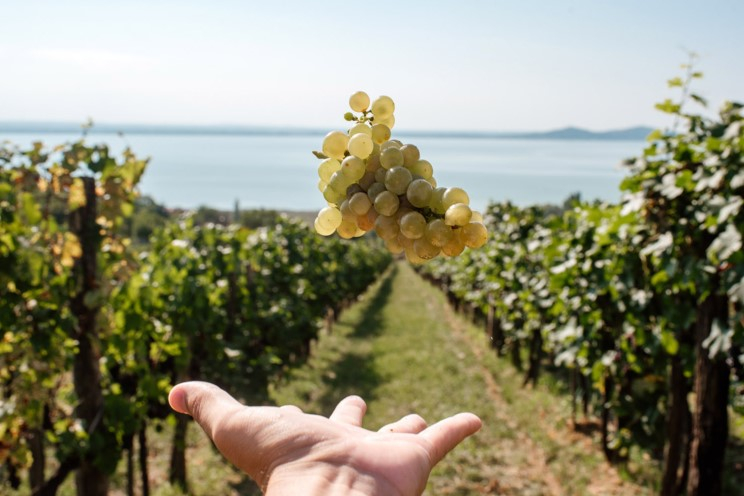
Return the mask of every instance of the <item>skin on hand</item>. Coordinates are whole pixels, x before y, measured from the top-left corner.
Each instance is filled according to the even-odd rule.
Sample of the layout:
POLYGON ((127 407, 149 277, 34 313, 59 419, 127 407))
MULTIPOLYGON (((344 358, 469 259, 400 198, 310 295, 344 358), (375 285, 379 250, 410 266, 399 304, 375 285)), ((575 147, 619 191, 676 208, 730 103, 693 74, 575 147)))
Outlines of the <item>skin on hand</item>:
POLYGON ((374 432, 361 427, 367 404, 358 396, 350 396, 341 401, 329 418, 304 413, 295 406, 271 407, 249 407, 241 404, 217 386, 202 382, 187 382, 175 386, 168 397, 173 410, 191 415, 203 429, 226 458, 256 481, 268 496, 324 494, 406 496, 422 494, 432 468, 460 442, 480 429, 482 421, 471 413, 461 413, 430 426, 418 415, 409 415, 374 432))

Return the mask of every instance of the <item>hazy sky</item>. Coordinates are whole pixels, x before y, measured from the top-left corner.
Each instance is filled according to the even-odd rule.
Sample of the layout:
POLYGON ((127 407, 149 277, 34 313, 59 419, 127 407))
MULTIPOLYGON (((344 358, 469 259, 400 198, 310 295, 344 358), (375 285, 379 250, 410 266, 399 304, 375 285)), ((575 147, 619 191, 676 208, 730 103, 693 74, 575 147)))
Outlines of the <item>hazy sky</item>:
POLYGON ((580 0, 339 1, 161 0, 91 1, 75 0, 0 0, 2 27, 0 31, 0 120, 47 120, 81 122, 90 117, 99 122, 191 124, 243 124, 341 128, 349 94, 359 89, 396 100, 398 129, 511 130, 539 130, 574 125, 597 130, 641 125, 664 126, 668 120, 652 109, 654 103, 670 95, 665 80, 677 75, 689 49, 701 55, 698 66, 706 75, 696 88, 716 107, 725 99, 744 100, 744 68, 741 63, 741 24, 744 19, 744 1, 580 0))

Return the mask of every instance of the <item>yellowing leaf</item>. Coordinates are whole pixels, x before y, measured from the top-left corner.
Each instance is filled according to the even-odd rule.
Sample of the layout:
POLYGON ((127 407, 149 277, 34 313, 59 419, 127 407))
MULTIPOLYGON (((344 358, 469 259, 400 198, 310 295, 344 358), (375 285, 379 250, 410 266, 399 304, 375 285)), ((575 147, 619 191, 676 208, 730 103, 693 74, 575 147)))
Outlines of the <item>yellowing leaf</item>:
POLYGON ((66 267, 70 267, 74 264, 74 260, 82 256, 82 250, 78 237, 71 233, 66 232, 61 257, 61 264, 66 267))
POLYGON ((75 178, 69 190, 68 205, 70 212, 86 205, 86 200, 83 182, 81 178, 75 178))

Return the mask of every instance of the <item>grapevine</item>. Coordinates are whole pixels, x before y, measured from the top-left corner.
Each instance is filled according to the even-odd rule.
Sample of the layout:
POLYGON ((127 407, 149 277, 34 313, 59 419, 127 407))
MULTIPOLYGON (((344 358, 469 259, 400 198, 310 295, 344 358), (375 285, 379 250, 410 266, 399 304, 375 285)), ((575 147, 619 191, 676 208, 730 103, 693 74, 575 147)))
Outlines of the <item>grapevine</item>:
POLYGON ((387 250, 394 254, 404 253, 409 262, 419 264, 442 255, 453 257, 461 254, 465 248, 479 248, 485 244, 488 234, 481 214, 471 208, 468 194, 459 187, 439 187, 433 175, 433 165, 422 158, 419 148, 415 145, 391 138, 391 130, 395 123, 395 105, 391 97, 381 96, 372 102, 366 93, 359 91, 350 96, 349 104, 352 111, 345 114, 344 118, 353 124, 348 131, 332 131, 324 137, 322 151, 313 153, 322 160, 318 168, 319 180, 318 188, 329 205, 320 210, 314 222, 316 232, 327 237, 337 232, 341 238, 348 239, 373 231, 384 240, 387 250))

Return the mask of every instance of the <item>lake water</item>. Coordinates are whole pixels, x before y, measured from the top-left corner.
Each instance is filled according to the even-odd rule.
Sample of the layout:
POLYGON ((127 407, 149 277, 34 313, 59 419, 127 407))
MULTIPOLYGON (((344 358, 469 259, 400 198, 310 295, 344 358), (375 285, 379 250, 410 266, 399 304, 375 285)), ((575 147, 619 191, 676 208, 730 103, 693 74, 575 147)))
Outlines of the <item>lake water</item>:
MULTIPOLYGON (((116 152, 129 144, 138 156, 148 156, 152 158, 141 184, 141 192, 170 207, 192 208, 202 205, 231 210, 237 200, 242 208, 262 207, 289 210, 315 210, 325 205, 316 187, 318 161, 310 152, 319 149, 323 136, 207 135, 129 135, 123 138, 113 134, 92 134, 88 142, 107 142, 116 152)), ((519 205, 539 203, 561 203, 570 193, 579 192, 585 200, 597 198, 614 202, 620 199, 619 185, 625 173, 619 165, 623 159, 641 154, 644 145, 643 141, 547 140, 423 137, 407 139, 402 134, 399 139, 417 144, 423 157, 433 164, 436 181, 443 186, 459 186, 468 191, 474 208, 483 209, 489 201, 510 200, 519 205)), ((0 137, 24 146, 35 140, 55 144, 77 138, 61 134, 22 134, 6 133, 0 137)))

